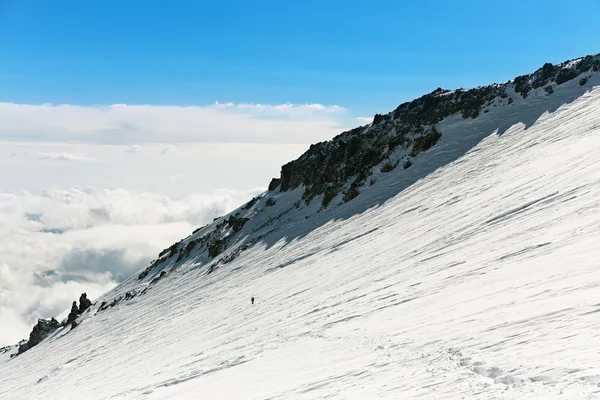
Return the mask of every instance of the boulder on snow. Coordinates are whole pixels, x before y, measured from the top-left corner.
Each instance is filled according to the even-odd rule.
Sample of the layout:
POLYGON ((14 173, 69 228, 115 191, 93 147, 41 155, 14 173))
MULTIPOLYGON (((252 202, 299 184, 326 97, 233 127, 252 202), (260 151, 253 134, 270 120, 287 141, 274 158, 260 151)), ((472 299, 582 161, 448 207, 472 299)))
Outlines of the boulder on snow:
POLYGON ((270 198, 266 200, 265 205, 267 207, 271 207, 275 205, 276 203, 275 199, 271 198, 270 198))
POLYGON ((56 319, 52 318, 50 320, 38 319, 38 323, 34 327, 31 333, 27 342, 20 344, 18 354, 22 353, 37 345, 38 344, 47 337, 53 332, 60 327, 60 323, 56 319))
POLYGON ((79 316, 79 309, 76 301, 73 301, 71 310, 67 318, 66 325, 70 324, 76 320, 79 316))
POLYGON ((92 306, 92 302, 87 298, 87 294, 85 293, 84 293, 80 296, 79 303, 79 314, 81 314, 87 310, 88 308, 92 306))

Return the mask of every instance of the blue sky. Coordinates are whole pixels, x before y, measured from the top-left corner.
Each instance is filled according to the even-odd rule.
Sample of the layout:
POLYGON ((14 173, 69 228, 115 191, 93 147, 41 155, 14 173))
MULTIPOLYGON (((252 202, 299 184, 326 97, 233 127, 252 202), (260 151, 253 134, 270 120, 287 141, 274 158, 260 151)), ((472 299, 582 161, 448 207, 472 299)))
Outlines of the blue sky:
POLYGON ((216 101, 242 103, 313 103, 341 105, 357 116, 389 111, 399 104, 441 86, 446 88, 467 87, 510 79, 519 74, 531 72, 545 62, 558 62, 582 55, 600 52, 600 26, 597 22, 600 6, 597 0, 563 1, 431 1, 263 1, 90 1, 0 0, 0 101, 29 104, 52 103, 91 105, 122 103, 143 104, 206 105, 216 101))

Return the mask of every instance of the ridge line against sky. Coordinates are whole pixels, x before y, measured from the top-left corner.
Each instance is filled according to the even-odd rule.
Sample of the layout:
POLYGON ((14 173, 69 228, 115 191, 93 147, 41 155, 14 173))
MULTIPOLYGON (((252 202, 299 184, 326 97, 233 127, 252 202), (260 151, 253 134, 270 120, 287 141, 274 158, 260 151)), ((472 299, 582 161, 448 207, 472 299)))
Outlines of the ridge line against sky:
POLYGON ((0 221, 0 346, 26 338, 37 318, 57 317, 84 291, 93 299, 147 264, 158 252, 205 223, 234 209, 265 190, 271 178, 278 176, 282 165, 300 156, 313 143, 330 139, 345 130, 369 123, 374 114, 388 112, 441 86, 446 89, 469 88, 508 80, 533 72, 547 62, 557 63, 598 52, 600 3, 595 0, 579 0, 575 6, 556 0, 485 2, 478 0, 400 2, 388 0, 366 2, 309 0, 294 3, 268 0, 257 2, 233 0, 227 2, 142 0, 87 2, 76 0, 0 0, 0 221))

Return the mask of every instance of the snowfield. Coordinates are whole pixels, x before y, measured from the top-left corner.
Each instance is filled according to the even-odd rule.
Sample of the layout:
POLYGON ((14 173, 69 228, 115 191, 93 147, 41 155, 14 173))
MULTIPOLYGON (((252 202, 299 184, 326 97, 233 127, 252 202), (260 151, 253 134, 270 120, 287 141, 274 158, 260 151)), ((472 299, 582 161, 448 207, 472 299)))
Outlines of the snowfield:
MULTIPOLYGON (((352 201, 317 213, 318 204, 290 212, 283 222, 263 229, 264 238, 232 260, 207 273, 207 260, 188 260, 169 267, 169 273, 153 285, 134 276, 98 300, 73 331, 60 330, 32 350, 12 359, 0 354, 0 399, 372 399, 600 399, 600 74, 594 73, 583 87, 576 80, 557 87, 550 97, 541 88, 510 104, 493 104, 475 120, 452 116, 438 125, 443 137, 437 145, 415 159, 413 167, 377 174, 377 182, 352 201), (145 286, 148 292, 99 312, 100 303, 145 286)), ((301 197, 300 189, 290 192, 268 192, 265 196, 276 199, 276 206, 262 209, 253 226, 284 210, 301 197)))

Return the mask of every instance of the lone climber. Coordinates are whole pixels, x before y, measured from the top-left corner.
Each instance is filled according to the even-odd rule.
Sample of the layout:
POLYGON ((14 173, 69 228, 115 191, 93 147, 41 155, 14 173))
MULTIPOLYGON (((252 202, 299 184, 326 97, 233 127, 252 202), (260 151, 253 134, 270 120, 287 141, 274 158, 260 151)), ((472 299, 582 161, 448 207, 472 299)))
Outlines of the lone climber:
POLYGON ((251 303, 254 304, 254 297, 251 298, 251 303))

